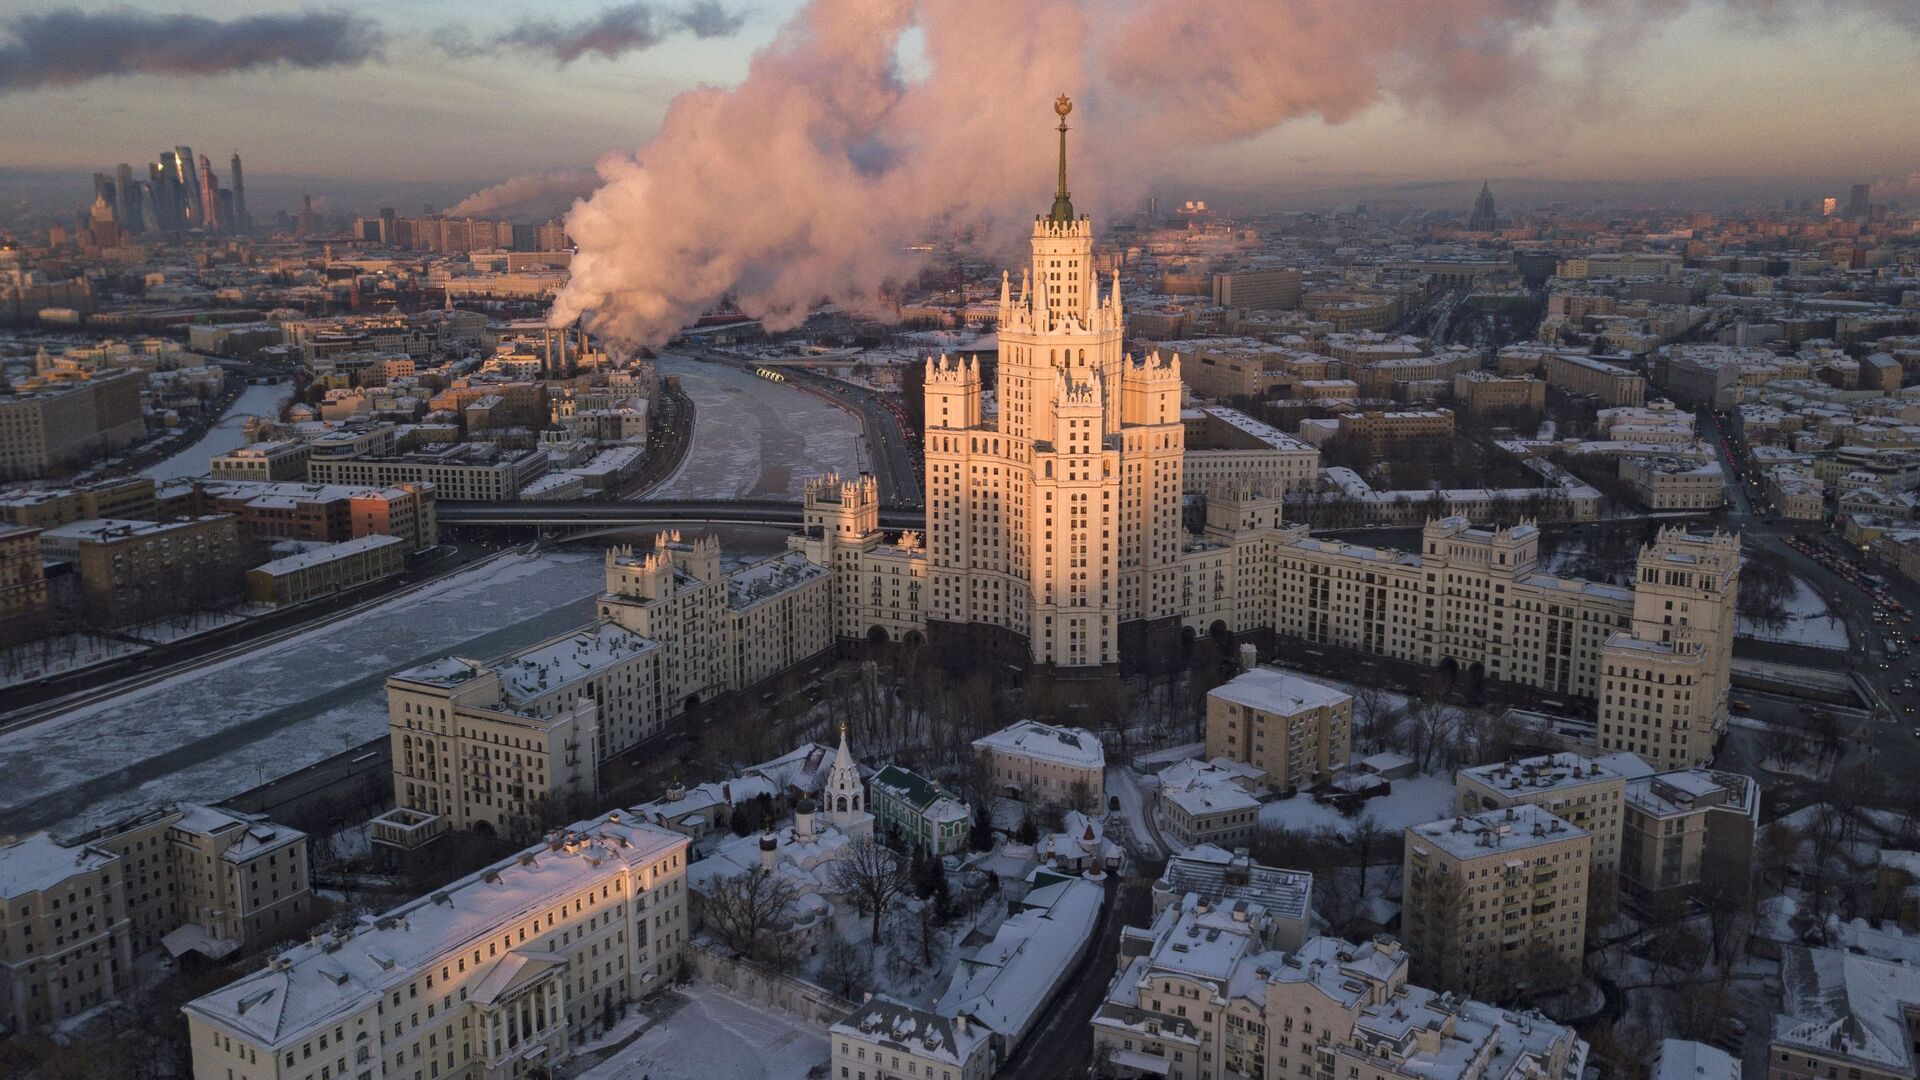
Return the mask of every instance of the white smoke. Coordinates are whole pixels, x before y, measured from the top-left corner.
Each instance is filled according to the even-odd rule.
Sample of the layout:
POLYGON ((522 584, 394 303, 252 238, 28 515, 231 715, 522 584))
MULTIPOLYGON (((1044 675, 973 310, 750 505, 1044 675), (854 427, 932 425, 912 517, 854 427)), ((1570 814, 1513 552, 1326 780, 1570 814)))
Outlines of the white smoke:
POLYGON ((596 178, 592 171, 583 169, 565 169, 546 173, 517 177, 489 186, 463 198, 445 212, 452 217, 503 217, 522 220, 544 220, 562 213, 576 200, 595 190, 596 178))
POLYGON ((1531 41, 1568 13, 1619 13, 1643 19, 1677 14, 1686 0, 980 0, 810 0, 752 61, 746 78, 731 91, 705 87, 678 96, 654 139, 634 157, 609 156, 597 167, 604 186, 570 212, 565 224, 580 248, 551 318, 559 326, 584 318, 596 331, 655 347, 725 297, 774 330, 794 326, 822 299, 876 311, 882 285, 908 268, 901 246, 939 230, 967 231, 990 247, 1016 236, 1050 201, 1054 163, 1050 103, 1060 91, 1074 96, 1069 183, 1078 209, 1112 206, 1139 193, 1142 179, 1199 153, 1309 115, 1340 123, 1387 99, 1448 112, 1473 109, 1547 84, 1531 41), (909 30, 922 35, 924 62, 904 72, 896 58, 909 30))

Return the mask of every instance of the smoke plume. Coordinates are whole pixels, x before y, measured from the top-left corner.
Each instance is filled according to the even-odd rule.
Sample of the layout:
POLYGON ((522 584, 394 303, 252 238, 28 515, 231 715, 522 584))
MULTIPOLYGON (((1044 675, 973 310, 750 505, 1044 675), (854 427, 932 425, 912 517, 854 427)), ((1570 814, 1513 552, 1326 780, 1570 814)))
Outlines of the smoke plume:
POLYGON ((568 169, 514 178, 482 189, 464 198, 445 212, 452 217, 502 217, 518 220, 542 220, 559 215, 574 201, 592 191, 596 185, 595 173, 584 169, 568 169))
POLYGON ((609 61, 631 51, 651 48, 673 33, 684 32, 700 38, 731 36, 740 29, 745 16, 725 10, 717 0, 699 0, 683 10, 663 12, 650 3, 634 2, 613 6, 586 20, 572 24, 526 21, 493 39, 479 51, 524 50, 548 55, 563 67, 591 53, 609 61))
POLYGON ((152 15, 124 9, 98 13, 64 9, 47 13, 14 16, 3 24, 12 41, 0 41, 0 94, 130 75, 207 76, 282 65, 308 69, 354 65, 379 56, 385 35, 374 22, 352 15, 323 12, 247 16, 224 21, 193 15, 152 15))
POLYGON ((903 243, 962 231, 1002 251, 1047 206, 1053 184, 1052 99, 1063 90, 1074 97, 1068 185, 1083 210, 1137 196, 1144 175, 1304 116, 1339 124, 1388 99, 1444 117, 1552 88, 1530 43, 1568 14, 1632 16, 1631 22, 1679 14, 1690 0, 1211 0, 810 0, 752 61, 744 81, 730 91, 703 87, 678 96, 653 140, 634 157, 609 156, 597 166, 604 185, 566 218, 580 251, 552 315, 558 325, 584 318, 598 331, 654 347, 725 297, 773 329, 791 328, 822 299, 876 312, 885 283, 908 269, 903 243), (910 30, 917 30, 922 60, 907 69, 896 59, 910 30))

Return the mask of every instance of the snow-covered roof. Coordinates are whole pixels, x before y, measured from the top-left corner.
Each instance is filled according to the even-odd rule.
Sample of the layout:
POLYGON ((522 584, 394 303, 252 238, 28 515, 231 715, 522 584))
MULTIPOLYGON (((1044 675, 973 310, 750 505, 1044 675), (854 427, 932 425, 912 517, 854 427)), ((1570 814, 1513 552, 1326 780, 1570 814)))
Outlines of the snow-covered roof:
POLYGON ((1022 901, 1024 908, 1004 920, 990 941, 962 955, 953 975, 935 1010, 948 1017, 966 1014, 1015 1045, 1071 970, 1093 936, 1104 899, 1104 889, 1085 878, 1061 876, 1037 869, 1029 879, 1034 886, 1022 901))
POLYGON ((801 552, 790 551, 741 568, 727 576, 728 601, 735 610, 745 609, 782 595, 827 575, 830 570, 811 561, 801 552))
MULTIPOLYGON (((383 994, 493 934, 619 873, 640 868, 685 847, 688 841, 676 833, 638 822, 618 811, 576 824, 557 846, 541 845, 392 910, 353 929, 293 946, 264 968, 186 1005, 187 1013, 263 1048, 276 1049, 374 1005, 383 994)), ((511 948, 481 964, 496 967, 523 953, 511 948)))
POLYGON ((318 546, 254 567, 255 571, 276 576, 346 559, 372 551, 404 544, 403 540, 392 535, 371 534, 357 538, 318 546))
POLYGON ((984 1050, 995 1033, 985 1027, 947 1015, 939 1015, 877 992, 850 1015, 829 1029, 832 1038, 846 1037, 963 1068, 984 1050))
POLYGON ((1280 716, 1293 716, 1307 711, 1336 706, 1350 702, 1350 696, 1341 690, 1276 668, 1256 667, 1241 674, 1210 692, 1208 696, 1280 716))
POLYGON ((1801 1048, 1824 1057, 1839 1057, 1898 1073, 1913 1074, 1915 1064, 1906 1022, 1907 1009, 1920 1009, 1920 968, 1859 955, 1837 949, 1788 946, 1781 951, 1782 1011, 1774 1017, 1773 1044, 1801 1048))
POLYGON ((1626 777, 1600 760, 1573 753, 1558 753, 1460 769, 1456 776, 1470 779, 1496 792, 1513 797, 1620 782, 1626 777))
POLYGON ((1690 1040, 1668 1038, 1662 1041, 1650 1080, 1740 1080, 1742 1073, 1741 1062, 1718 1048, 1690 1040))
POLYGON ((1245 855, 1237 855, 1214 845, 1203 843, 1171 857, 1160 879, 1154 885, 1155 890, 1181 896, 1195 893, 1218 906, 1242 899, 1256 903, 1276 918, 1304 919, 1311 897, 1313 878, 1310 872, 1263 866, 1245 855))
POLYGON ((1531 804, 1520 804, 1511 807, 1443 818, 1427 824, 1408 827, 1408 842, 1427 841, 1457 858, 1468 859, 1500 853, 1509 853, 1586 836, 1586 832, 1542 808, 1531 804))
POLYGON ((547 641, 494 661, 491 666, 499 673, 508 702, 517 705, 550 694, 659 647, 657 643, 613 623, 602 622, 547 641))
POLYGON ((1003 729, 975 740, 972 744, 975 749, 1020 756, 1079 767, 1104 769, 1104 748, 1098 738, 1085 729, 1047 725, 1031 720, 1021 720, 1003 729))
POLYGON ((118 856, 84 845, 72 847, 61 844, 44 831, 15 839, 0 849, 0 898, 11 900, 50 888, 76 875, 99 871, 115 860, 118 856))

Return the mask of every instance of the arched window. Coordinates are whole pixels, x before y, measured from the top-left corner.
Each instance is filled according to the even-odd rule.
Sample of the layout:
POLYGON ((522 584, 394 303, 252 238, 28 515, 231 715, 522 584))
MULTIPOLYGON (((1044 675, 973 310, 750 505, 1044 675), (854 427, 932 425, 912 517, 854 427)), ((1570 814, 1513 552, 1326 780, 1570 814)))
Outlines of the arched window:
POLYGON ((845 813, 848 809, 848 802, 846 796, 840 796, 838 799, 838 812, 845 813))

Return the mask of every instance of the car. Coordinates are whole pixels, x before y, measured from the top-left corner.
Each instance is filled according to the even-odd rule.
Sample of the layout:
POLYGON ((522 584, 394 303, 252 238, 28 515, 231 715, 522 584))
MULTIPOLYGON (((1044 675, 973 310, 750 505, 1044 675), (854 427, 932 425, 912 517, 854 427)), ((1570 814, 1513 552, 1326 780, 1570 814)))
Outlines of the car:
POLYGON ((1118 795, 1110 796, 1108 805, 1110 811, 1117 812, 1121 810, 1121 804, 1118 795))
POLYGON ((1743 713, 1750 711, 1751 706, 1745 701, 1738 699, 1733 699, 1729 701, 1729 708, 1733 711, 1743 713))

